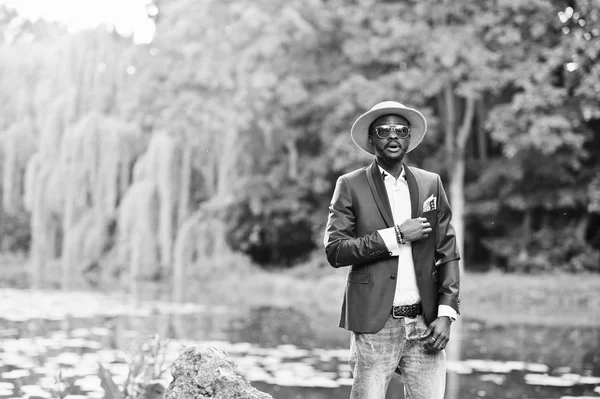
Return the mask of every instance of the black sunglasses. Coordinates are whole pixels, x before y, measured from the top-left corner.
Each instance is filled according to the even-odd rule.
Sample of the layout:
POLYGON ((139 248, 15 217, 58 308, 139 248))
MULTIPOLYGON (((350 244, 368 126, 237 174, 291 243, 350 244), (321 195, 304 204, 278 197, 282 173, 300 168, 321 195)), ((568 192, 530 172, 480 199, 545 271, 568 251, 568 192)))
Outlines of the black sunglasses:
POLYGON ((393 131, 399 138, 404 139, 410 136, 410 126, 402 125, 380 125, 373 129, 377 136, 382 139, 388 138, 393 131))

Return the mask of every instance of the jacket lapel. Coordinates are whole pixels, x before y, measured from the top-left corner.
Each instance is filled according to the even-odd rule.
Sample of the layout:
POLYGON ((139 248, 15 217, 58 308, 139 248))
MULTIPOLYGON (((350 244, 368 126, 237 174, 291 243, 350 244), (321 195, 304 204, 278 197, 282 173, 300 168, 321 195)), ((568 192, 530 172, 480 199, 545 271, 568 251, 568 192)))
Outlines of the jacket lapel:
POLYGON ((393 221, 391 208, 381 173, 375 161, 367 168, 367 179, 370 187, 377 206, 388 227, 392 227, 394 225, 393 221))
MULTIPOLYGON (((419 198, 419 187, 416 178, 408 166, 404 163, 404 170, 405 170, 411 203, 411 218, 415 218, 419 217, 419 207, 420 203, 419 198)), ((418 282, 423 282, 423 267, 420 267, 423 263, 422 259, 425 259, 425 250, 427 250, 426 246, 424 245, 426 240, 423 239, 411 242, 414 267, 415 267, 415 271, 418 282)))
POLYGON ((404 164, 404 169, 408 185, 411 204, 411 218, 418 218, 419 200, 419 191, 417 182, 415 176, 406 164, 404 164))

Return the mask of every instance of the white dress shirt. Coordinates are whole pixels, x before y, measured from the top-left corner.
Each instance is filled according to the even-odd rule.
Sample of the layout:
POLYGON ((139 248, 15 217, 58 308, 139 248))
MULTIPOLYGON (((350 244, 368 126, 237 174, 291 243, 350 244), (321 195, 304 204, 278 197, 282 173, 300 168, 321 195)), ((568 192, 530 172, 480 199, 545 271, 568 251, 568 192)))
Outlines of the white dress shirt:
MULTIPOLYGON (((412 256, 412 247, 410 241, 403 245, 398 244, 394 227, 378 230, 392 256, 398 256, 398 268, 393 306, 406 305, 411 305, 420 301, 420 295, 417 284, 414 263, 412 256)), ((406 220, 411 218, 411 202, 405 172, 403 167, 398 180, 378 165, 383 176, 386 190, 393 216, 394 225, 400 225, 406 220)), ((457 316, 456 311, 451 307, 447 305, 438 305, 438 317, 443 316, 447 316, 454 320, 457 316)))

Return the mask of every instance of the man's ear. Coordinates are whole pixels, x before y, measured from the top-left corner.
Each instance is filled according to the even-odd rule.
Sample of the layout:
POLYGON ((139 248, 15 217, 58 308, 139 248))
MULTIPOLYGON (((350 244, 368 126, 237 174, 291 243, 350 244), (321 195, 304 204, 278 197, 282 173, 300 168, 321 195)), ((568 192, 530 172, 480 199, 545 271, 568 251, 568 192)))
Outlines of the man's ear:
POLYGON ((368 138, 368 145, 372 147, 373 145, 372 137, 369 133, 368 138))

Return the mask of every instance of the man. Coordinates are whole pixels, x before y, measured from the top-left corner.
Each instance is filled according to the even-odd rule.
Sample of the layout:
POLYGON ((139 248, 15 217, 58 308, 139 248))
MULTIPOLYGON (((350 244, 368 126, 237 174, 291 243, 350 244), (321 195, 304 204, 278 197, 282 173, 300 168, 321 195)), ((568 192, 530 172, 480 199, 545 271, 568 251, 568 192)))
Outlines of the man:
POLYGON ((339 326, 351 331, 350 363, 354 379, 351 398, 383 399, 394 371, 403 377, 406 399, 443 399, 445 387, 445 348, 449 340, 452 321, 457 317, 459 301, 459 258, 454 230, 451 221, 451 211, 439 175, 403 164, 404 155, 418 146, 427 131, 427 121, 420 112, 393 101, 386 101, 376 105, 356 120, 351 129, 351 137, 358 147, 376 156, 372 164, 344 175, 338 179, 330 206, 324 242, 328 261, 334 267, 350 266, 339 326))

